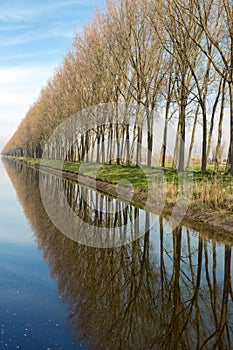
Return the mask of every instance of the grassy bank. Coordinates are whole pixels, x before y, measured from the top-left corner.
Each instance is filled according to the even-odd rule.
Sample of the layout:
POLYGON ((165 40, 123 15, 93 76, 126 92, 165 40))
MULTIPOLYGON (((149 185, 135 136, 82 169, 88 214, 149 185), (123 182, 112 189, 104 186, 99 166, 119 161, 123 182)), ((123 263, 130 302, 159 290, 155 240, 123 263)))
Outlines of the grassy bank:
MULTIPOLYGON (((172 206, 176 201, 180 183, 182 180, 175 169, 167 167, 168 168, 154 167, 150 168, 133 166, 128 167, 123 165, 110 164, 82 163, 54 160, 46 160, 34 159, 18 157, 17 160, 26 162, 34 166, 38 166, 42 165, 53 169, 61 169, 65 172, 84 175, 108 183, 116 185, 119 183, 125 184, 126 189, 129 185, 136 190, 142 192, 152 191, 157 197, 161 191, 166 191, 166 204, 172 206)), ((215 172, 213 168, 209 167, 205 175, 201 174, 200 168, 196 166, 188 172, 184 174, 186 181, 193 182, 193 187, 192 196, 189 208, 194 210, 205 211, 217 210, 232 213, 233 211, 233 180, 231 176, 224 175, 224 171, 220 172, 215 172)))

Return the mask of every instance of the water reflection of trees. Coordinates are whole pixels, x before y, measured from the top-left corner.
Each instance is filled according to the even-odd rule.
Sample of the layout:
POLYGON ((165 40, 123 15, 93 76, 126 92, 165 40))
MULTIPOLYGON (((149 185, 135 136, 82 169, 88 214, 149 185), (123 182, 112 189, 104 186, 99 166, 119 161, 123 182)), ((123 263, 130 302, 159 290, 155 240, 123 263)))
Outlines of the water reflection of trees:
MULTIPOLYGON (((232 313, 233 297, 231 281, 231 248, 227 245, 209 240, 203 232, 199 235, 187 228, 179 227, 171 234, 167 233, 168 222, 161 217, 157 229, 128 245, 112 249, 99 249, 77 244, 60 233, 51 223, 44 210, 40 197, 38 186, 38 173, 26 167, 12 166, 6 162, 5 166, 15 188, 26 215, 32 226, 37 241, 51 270, 52 277, 57 279, 59 291, 63 300, 68 306, 68 319, 71 329, 81 336, 88 348, 103 349, 231 349, 233 345, 232 313)), ((72 206, 76 200, 73 210, 77 210, 77 185, 67 183, 65 190, 72 206)), ((97 214, 89 208, 90 216, 95 222, 97 214)), ((107 213, 103 220, 110 224, 107 213)), ((95 201, 100 201, 99 194, 91 194, 96 196, 95 201)), ((147 213, 146 218, 148 225, 150 218, 147 213)), ((128 207, 128 213, 134 209, 128 207)), ((130 220, 130 214, 124 219, 130 220)), ((124 218, 124 212, 120 216, 124 218)))
POLYGON ((51 180, 48 187, 54 186, 54 190, 50 192, 58 193, 57 188, 61 191, 65 191, 67 201, 72 209, 80 219, 92 225, 100 227, 110 228, 123 227, 129 223, 133 223, 136 217, 137 219, 142 210, 118 200, 95 191, 88 187, 84 186, 79 186, 77 183, 59 178, 56 178, 56 183, 54 180, 54 176, 46 174, 43 176, 50 176, 51 180))

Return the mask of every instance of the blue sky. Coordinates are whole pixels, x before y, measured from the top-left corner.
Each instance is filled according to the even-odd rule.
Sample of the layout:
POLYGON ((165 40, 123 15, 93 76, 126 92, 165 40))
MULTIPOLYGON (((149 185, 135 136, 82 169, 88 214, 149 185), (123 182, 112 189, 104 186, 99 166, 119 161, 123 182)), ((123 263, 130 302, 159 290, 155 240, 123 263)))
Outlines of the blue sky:
POLYGON ((48 78, 52 76, 56 67, 60 64, 68 49, 71 46, 75 31, 79 30, 83 25, 92 18, 95 9, 98 4, 102 4, 104 0, 54 0, 40 1, 36 0, 32 1, 27 0, 17 1, 1 0, 0 3, 0 150, 14 132, 30 106, 35 101, 39 94, 41 89, 46 83, 48 78))

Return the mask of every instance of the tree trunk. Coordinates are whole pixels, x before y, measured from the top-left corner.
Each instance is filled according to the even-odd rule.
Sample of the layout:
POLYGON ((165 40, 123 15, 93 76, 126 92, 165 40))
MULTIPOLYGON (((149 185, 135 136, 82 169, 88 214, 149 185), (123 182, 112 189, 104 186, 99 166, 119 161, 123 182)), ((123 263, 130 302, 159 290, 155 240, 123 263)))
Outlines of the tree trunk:
POLYGON ((120 149, 119 134, 119 126, 118 122, 116 122, 115 127, 116 140, 117 152, 117 165, 120 165, 120 149))
POLYGON ((179 144, 180 138, 179 133, 180 135, 180 123, 178 122, 176 134, 176 138, 174 150, 173 156, 173 160, 172 167, 175 168, 176 168, 178 163, 179 157, 179 144))
POLYGON ((147 134, 147 166, 150 167, 152 166, 152 160, 153 142, 153 116, 151 116, 150 112, 148 112, 147 119, 147 128, 148 126, 147 134))
POLYGON ((81 161, 83 161, 85 156, 85 147, 84 136, 82 133, 81 138, 81 161))
POLYGON ((165 167, 166 159, 167 140, 168 122, 169 113, 170 105, 170 98, 169 98, 166 104, 165 120, 163 136, 163 142, 161 150, 161 157, 160 155, 161 163, 161 167, 165 167))
POLYGON ((100 162, 100 140, 101 136, 100 131, 100 126, 97 126, 97 149, 96 153, 97 151, 96 159, 96 163, 99 164, 100 162))
POLYGON ((130 164, 130 139, 129 135, 130 137, 129 132, 129 124, 126 124, 126 165, 129 166, 130 164))
POLYGON ((216 163, 215 165, 217 171, 219 168, 219 154, 221 145, 222 133, 222 126, 224 113, 225 101, 225 94, 226 84, 225 80, 223 83, 222 92, 222 96, 221 107, 219 120, 218 129, 218 138, 216 148, 216 163))
POLYGON ((102 139, 102 143, 101 147, 102 151, 102 163, 105 163, 105 125, 103 124, 101 128, 102 139))
POLYGON ((183 100, 181 103, 181 108, 179 122, 179 133, 178 135, 180 139, 179 142, 179 159, 178 168, 178 172, 184 172, 184 168, 185 150, 185 114, 186 106, 183 100))
POLYGON ((85 136, 85 149, 86 161, 88 164, 89 160, 89 146, 90 142, 89 131, 86 131, 85 136))
POLYGON ((210 154, 211 145, 212 139, 213 130, 214 126, 214 122, 216 111, 218 104, 219 99, 221 92, 222 80, 221 78, 219 85, 219 87, 217 95, 215 99, 214 105, 213 107, 211 119, 210 126, 209 134, 208 138, 207 155, 207 162, 209 162, 210 154))
POLYGON ((202 166, 201 170, 202 174, 204 174, 206 173, 207 161, 206 157, 207 139, 207 120, 206 109, 206 105, 204 105, 202 106, 203 118, 203 132, 202 149, 202 166))
POLYGON ((110 123, 109 128, 109 133, 108 148, 108 158, 109 164, 112 164, 112 151, 113 135, 113 127, 112 123, 110 123))
POLYGON ((141 152, 142 136, 142 129, 139 125, 137 129, 138 131, 137 147, 136 154, 136 166, 139 167, 140 167, 141 163, 141 152))
POLYGON ((187 103, 186 98, 186 87, 184 79, 183 78, 181 89, 180 103, 179 117, 179 135, 178 135, 180 138, 179 143, 179 157, 178 168, 178 172, 184 172, 185 151, 185 129, 186 111, 186 107, 187 103))
POLYGON ((195 137, 196 128, 198 116, 199 109, 199 105, 198 105, 195 115, 193 126, 191 138, 190 144, 189 151, 188 155, 187 168, 189 168, 192 155, 192 153, 195 137))
POLYGON ((229 154, 228 170, 228 174, 233 175, 233 81, 232 81, 230 82, 229 83, 230 104, 230 137, 229 154))

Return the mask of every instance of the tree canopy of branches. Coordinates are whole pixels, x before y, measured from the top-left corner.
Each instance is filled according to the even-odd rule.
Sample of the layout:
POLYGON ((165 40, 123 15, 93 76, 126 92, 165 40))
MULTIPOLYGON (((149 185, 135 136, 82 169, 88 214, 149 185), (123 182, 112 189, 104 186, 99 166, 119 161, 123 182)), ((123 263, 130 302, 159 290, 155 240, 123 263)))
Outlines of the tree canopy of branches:
POLYGON ((53 147, 54 151, 51 156, 61 159, 93 161, 97 163, 116 160, 117 164, 125 163, 129 165, 133 160, 140 166, 142 159, 143 143, 148 151, 144 156, 147 166, 152 166, 153 157, 154 137, 161 137, 161 165, 165 167, 168 138, 167 126, 174 121, 177 125, 177 138, 175 145, 173 163, 180 173, 184 171, 187 155, 189 163, 192 152, 197 120, 202 126, 202 151, 202 173, 206 172, 214 125, 218 124, 219 128, 215 154, 217 167, 220 160, 220 153, 222 138, 222 126, 228 101, 230 114, 229 131, 228 173, 233 175, 233 8, 231 0, 224 0, 220 2, 216 0, 106 0, 105 8, 97 10, 92 21, 76 34, 71 48, 53 76, 42 90, 37 100, 30 108, 15 133, 5 146, 1 153, 29 157, 41 157, 45 145, 54 129, 74 113, 80 112, 80 117, 74 127, 76 138, 69 139, 64 136, 53 147), (135 110, 125 110, 125 118, 117 119, 117 113, 104 113, 82 117, 81 111, 91 107, 111 103, 116 105, 123 102, 135 110), (156 129, 155 124, 156 119, 164 120, 163 138, 156 129), (186 134, 190 124, 193 124, 193 134, 189 146, 186 134), (219 110, 219 123, 213 123, 219 110), (213 110, 209 111, 209 104, 213 104, 213 110), (71 152, 66 154, 67 144, 71 152), (128 132, 131 126, 134 133, 128 132))

